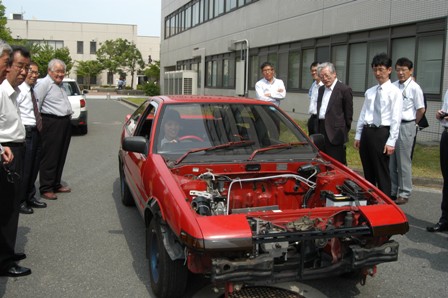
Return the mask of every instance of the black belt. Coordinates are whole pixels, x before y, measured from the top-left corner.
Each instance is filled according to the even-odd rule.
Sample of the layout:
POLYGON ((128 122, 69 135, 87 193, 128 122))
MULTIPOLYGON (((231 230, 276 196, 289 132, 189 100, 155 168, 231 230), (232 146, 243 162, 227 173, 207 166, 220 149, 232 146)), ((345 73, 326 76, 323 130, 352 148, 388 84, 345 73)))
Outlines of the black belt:
POLYGON ((44 117, 59 119, 62 119, 71 117, 71 115, 60 116, 51 114, 47 114, 41 113, 41 116, 44 117))
POLYGON ((384 125, 377 126, 373 124, 364 124, 364 128, 388 128, 391 126, 382 126, 384 125))
POLYGON ((25 127, 26 132, 28 132, 37 131, 37 126, 28 125, 24 125, 25 127))
POLYGON ((401 120, 401 123, 406 123, 415 122, 415 118, 414 120, 401 120))
POLYGON ((23 142, 6 142, 1 144, 3 145, 1 146, 12 147, 21 147, 25 145, 25 143, 23 142))

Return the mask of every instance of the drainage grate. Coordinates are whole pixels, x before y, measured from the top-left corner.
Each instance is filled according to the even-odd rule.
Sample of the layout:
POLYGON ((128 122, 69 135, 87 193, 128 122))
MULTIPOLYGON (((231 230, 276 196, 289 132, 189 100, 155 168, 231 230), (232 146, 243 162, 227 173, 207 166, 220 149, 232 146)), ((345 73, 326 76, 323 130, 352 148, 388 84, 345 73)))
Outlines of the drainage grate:
POLYGON ((236 291, 228 296, 230 298, 305 298, 305 297, 295 292, 288 290, 280 288, 261 286, 257 287, 246 287, 240 290, 241 291, 236 291))

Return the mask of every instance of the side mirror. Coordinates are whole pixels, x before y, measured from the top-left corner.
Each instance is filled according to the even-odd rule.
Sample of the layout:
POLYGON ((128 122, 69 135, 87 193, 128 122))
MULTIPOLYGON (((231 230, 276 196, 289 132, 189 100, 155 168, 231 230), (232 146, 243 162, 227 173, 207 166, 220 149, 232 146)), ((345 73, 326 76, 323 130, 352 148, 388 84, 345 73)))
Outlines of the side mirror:
POLYGON ((325 139, 323 135, 321 134, 313 134, 309 136, 312 141, 319 149, 319 150, 323 150, 321 149, 324 148, 325 143, 325 139))
POLYGON ((84 89, 82 92, 82 94, 87 94, 90 92, 88 90, 84 89))
POLYGON ((147 140, 145 137, 139 136, 135 136, 131 137, 125 137, 122 141, 122 146, 123 150, 128 151, 139 153, 146 155, 147 155, 148 151, 148 147, 147 140))

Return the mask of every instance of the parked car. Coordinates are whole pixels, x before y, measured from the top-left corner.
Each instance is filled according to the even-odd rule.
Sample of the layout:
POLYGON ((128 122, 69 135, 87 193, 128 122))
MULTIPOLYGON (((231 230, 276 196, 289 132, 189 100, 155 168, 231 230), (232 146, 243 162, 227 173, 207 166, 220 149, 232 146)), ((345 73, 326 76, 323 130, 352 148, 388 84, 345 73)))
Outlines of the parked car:
POLYGON ((226 97, 174 96, 152 97, 126 117, 118 156, 122 203, 127 206, 136 205, 146 225, 146 254, 149 261, 150 281, 153 292, 159 297, 182 297, 185 290, 188 271, 209 277, 212 283, 224 285, 227 293, 244 286, 270 282, 312 279, 352 272, 364 282, 366 277, 375 273, 377 264, 396 261, 398 257, 399 245, 391 236, 406 233, 409 228, 406 216, 385 194, 356 173, 320 151, 316 145, 323 141, 322 135, 312 136, 312 141, 284 111, 269 103, 258 100, 226 97))
POLYGON ((77 83, 74 79, 64 78, 63 81, 63 85, 66 91, 72 107, 73 112, 71 120, 73 126, 76 127, 81 134, 87 134, 88 130, 87 117, 87 110, 85 94, 89 92, 86 90, 81 91, 77 83))

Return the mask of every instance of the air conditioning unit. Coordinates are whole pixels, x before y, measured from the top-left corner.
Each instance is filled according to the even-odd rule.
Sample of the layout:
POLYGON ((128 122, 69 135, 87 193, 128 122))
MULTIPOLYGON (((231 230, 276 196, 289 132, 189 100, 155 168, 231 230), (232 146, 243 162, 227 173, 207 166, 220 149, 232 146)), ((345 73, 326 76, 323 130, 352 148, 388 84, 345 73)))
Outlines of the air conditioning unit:
POLYGON ((196 71, 188 70, 183 70, 179 71, 170 71, 164 73, 164 94, 169 95, 197 95, 197 76, 198 76, 196 71))

